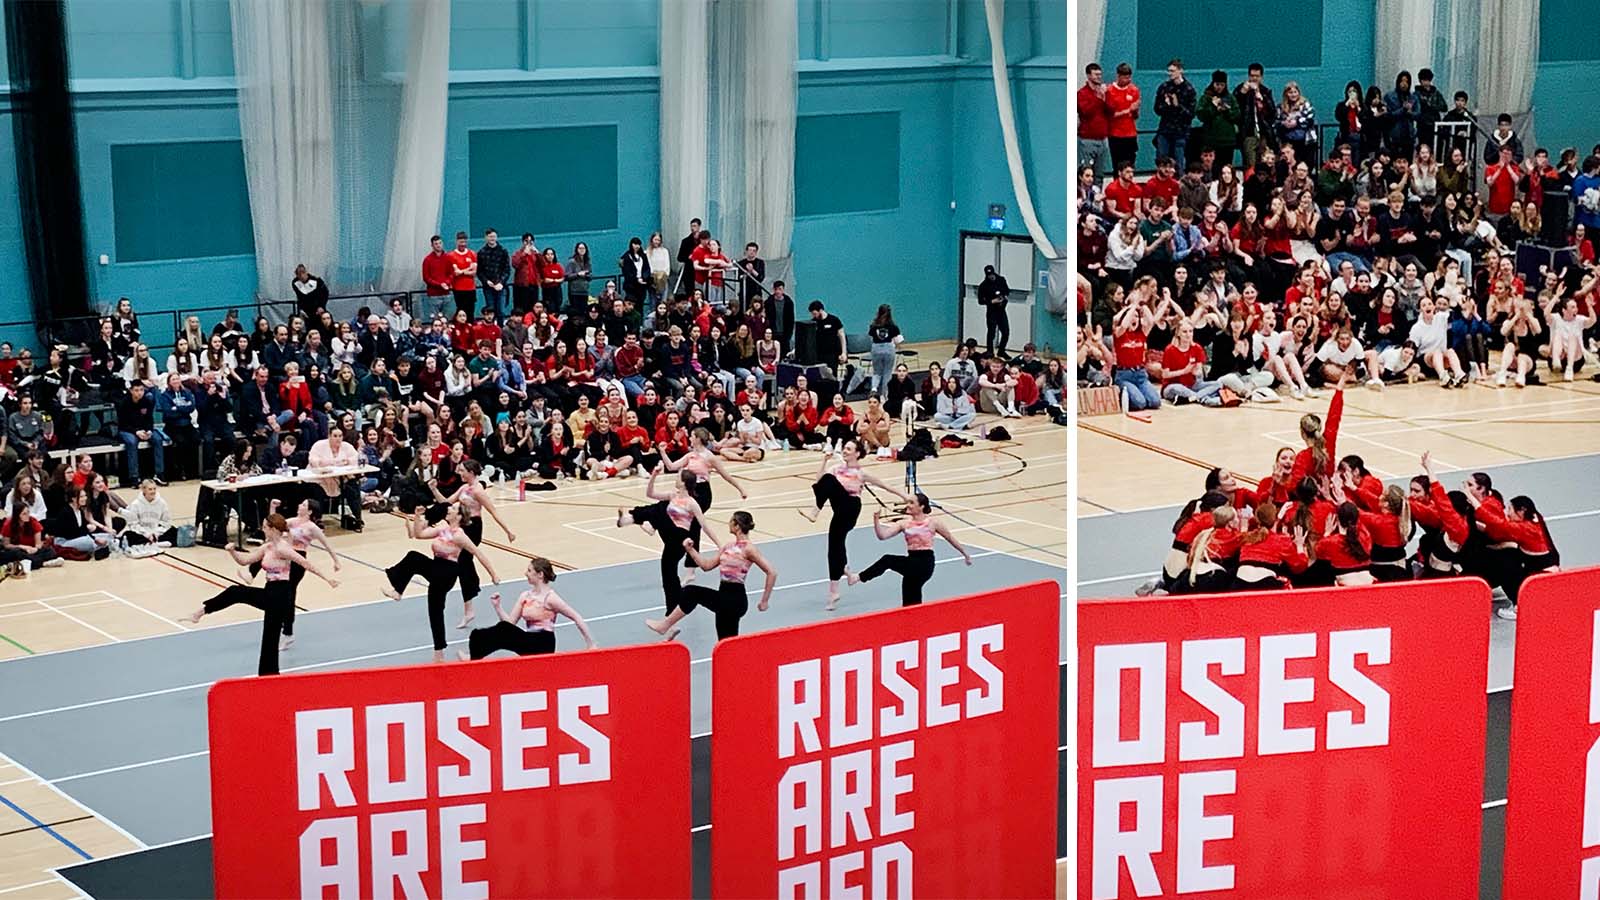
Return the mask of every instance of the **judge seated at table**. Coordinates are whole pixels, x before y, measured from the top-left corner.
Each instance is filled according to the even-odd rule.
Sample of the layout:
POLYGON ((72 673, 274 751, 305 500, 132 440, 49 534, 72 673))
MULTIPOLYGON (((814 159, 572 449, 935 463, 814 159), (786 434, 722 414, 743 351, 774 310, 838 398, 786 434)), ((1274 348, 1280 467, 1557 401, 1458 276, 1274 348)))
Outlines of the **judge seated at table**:
MULTIPOLYGON (((355 445, 345 440, 342 428, 335 423, 329 427, 327 438, 312 445, 308 455, 308 465, 314 473, 322 470, 357 467, 361 465, 360 455, 355 445)), ((322 478, 316 482, 330 501, 335 498, 342 498, 345 506, 341 519, 341 527, 349 531, 362 531, 360 484, 360 478, 353 476, 322 478)))

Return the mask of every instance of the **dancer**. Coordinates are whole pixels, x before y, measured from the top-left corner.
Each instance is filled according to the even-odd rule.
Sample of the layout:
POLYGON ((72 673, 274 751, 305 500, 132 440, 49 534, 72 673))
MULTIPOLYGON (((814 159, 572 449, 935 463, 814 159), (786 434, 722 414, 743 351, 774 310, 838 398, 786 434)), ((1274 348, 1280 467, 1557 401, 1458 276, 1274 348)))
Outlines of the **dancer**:
MULTIPOLYGON (((739 492, 741 500, 748 499, 748 495, 743 485, 729 474, 715 448, 709 430, 703 427, 696 427, 690 433, 689 450, 676 460, 665 460, 664 464, 670 472, 686 471, 694 476, 690 491, 703 513, 711 509, 712 495, 709 478, 713 471, 739 492)), ((689 536, 698 548, 701 530, 698 521, 689 525, 689 536)), ((688 571, 686 580, 691 580, 698 571, 686 557, 683 564, 688 571)))
POLYGON ((1241 535, 1232 527, 1239 513, 1230 505, 1223 505, 1211 511, 1212 523, 1195 537, 1187 555, 1185 571, 1177 581, 1175 593, 1212 593, 1224 591, 1231 587, 1234 579, 1230 566, 1239 552, 1241 535))
POLYGON ((1302 578, 1296 582, 1297 586, 1347 586, 1372 584, 1375 580, 1369 570, 1372 562, 1372 537, 1362 523, 1360 510, 1354 502, 1344 501, 1337 508, 1334 517, 1329 520, 1326 535, 1315 542, 1312 555, 1315 559, 1302 578))
POLYGON ((1292 491, 1306 477, 1323 478, 1333 474, 1335 467, 1334 459, 1335 447, 1344 404, 1344 380, 1342 376, 1330 402, 1325 420, 1312 412, 1302 416, 1299 426, 1301 435, 1307 446, 1297 454, 1287 482, 1292 491))
POLYGON ((664 544, 660 563, 666 611, 669 615, 677 606, 682 585, 676 571, 679 561, 685 557, 683 546, 686 538, 692 539, 690 528, 696 525, 716 544, 718 539, 705 521, 703 509, 693 495, 694 474, 687 470, 680 472, 674 490, 663 493, 656 488, 656 480, 665 469, 663 463, 659 463, 652 471, 646 486, 646 496, 657 502, 627 510, 619 508, 617 523, 619 528, 637 524, 658 536, 664 544))
POLYGON ((1412 478, 1408 499, 1414 520, 1423 531, 1417 554, 1417 567, 1423 579, 1457 576, 1461 571, 1461 555, 1474 529, 1469 519, 1473 510, 1463 491, 1448 492, 1434 474, 1430 453, 1424 452, 1421 461, 1425 474, 1412 478))
POLYGON ((402 592, 413 577, 422 577, 428 584, 428 617, 433 640, 434 662, 443 662, 446 645, 444 614, 447 595, 456 582, 460 569, 459 557, 464 551, 474 556, 483 564, 493 584, 498 579, 488 558, 464 531, 461 525, 460 504, 450 503, 429 508, 419 506, 407 521, 408 537, 431 542, 432 558, 417 551, 409 551, 401 561, 385 570, 388 582, 381 592, 397 602, 402 598, 402 592), (420 527, 418 523, 425 520, 426 524, 420 527))
POLYGON ((598 646, 581 615, 560 597, 551 586, 556 579, 554 568, 548 559, 537 557, 529 561, 525 574, 530 588, 520 595, 510 612, 502 608, 499 592, 491 594, 490 599, 499 619, 493 626, 473 630, 469 635, 468 650, 459 654, 461 660, 480 660, 499 650, 509 651, 519 656, 550 654, 556 650, 555 628, 557 615, 563 615, 572 621, 586 642, 587 649, 594 649, 598 646))
POLYGON ((1307 554, 1307 536, 1304 528, 1296 527, 1293 536, 1275 529, 1279 509, 1270 499, 1258 503, 1254 510, 1252 527, 1242 535, 1239 553, 1239 563, 1234 575, 1233 590, 1278 590, 1288 587, 1292 576, 1303 573, 1310 563, 1307 554))
MULTIPOLYGON (((320 524, 322 509, 319 501, 312 499, 301 500, 293 518, 287 519, 287 534, 294 550, 307 557, 312 544, 320 545, 329 555, 336 573, 342 569, 340 558, 332 549, 320 524)), ((291 602, 282 623, 282 637, 279 647, 280 652, 290 649, 294 642, 293 629, 297 606, 291 602)), ((302 567, 295 567, 290 571, 291 591, 296 595, 306 570, 302 567)), ((262 569, 262 563, 258 560, 243 570, 247 573, 247 582, 253 579, 262 569)), ((270 512, 278 513, 281 501, 273 498, 270 502, 270 512)))
POLYGON ((749 605, 746 581, 749 569, 753 566, 765 573, 765 585, 757 607, 758 611, 767 611, 776 581, 776 571, 748 538, 754 527, 753 518, 747 511, 734 512, 728 523, 731 539, 712 555, 702 557, 687 536, 681 543, 686 557, 702 570, 720 569, 721 580, 718 589, 689 584, 680 590, 678 606, 662 620, 646 619, 647 627, 671 641, 679 634, 678 623, 699 605, 715 613, 715 624, 718 640, 738 635, 741 618, 748 612, 749 605))
POLYGON ((862 444, 859 438, 851 437, 841 442, 838 462, 825 455, 812 490, 816 505, 810 510, 800 510, 801 515, 815 523, 823 505, 831 505, 833 514, 828 531, 828 598, 826 609, 835 610, 841 597, 839 583, 844 576, 848 561, 846 539, 857 523, 861 510, 860 493, 865 485, 874 485, 910 504, 910 497, 863 470, 861 466, 862 444))
MULTIPOLYGON (((483 485, 481 479, 482 465, 478 460, 469 458, 461 462, 458 470, 464 482, 449 498, 440 498, 444 503, 459 504, 461 511, 462 529, 475 545, 481 545, 483 538, 483 514, 487 513, 505 533, 508 542, 515 543, 516 537, 500 517, 488 490, 483 485)), ((474 561, 474 553, 460 556, 458 579, 464 601, 463 616, 456 629, 466 629, 474 620, 473 601, 480 592, 480 580, 474 561)))
POLYGON ((1559 567, 1560 557, 1545 520, 1532 499, 1524 495, 1514 496, 1504 510, 1469 493, 1468 498, 1489 540, 1513 545, 1502 586, 1510 604, 1496 610, 1496 616, 1515 622, 1520 588, 1528 577, 1537 573, 1555 570, 1559 567))
POLYGON ((891 569, 901 575, 902 606, 920 605, 923 599, 923 588, 933 575, 936 563, 933 551, 934 536, 941 537, 962 555, 966 566, 971 566, 973 561, 970 553, 953 535, 943 521, 929 518, 931 503, 925 494, 919 491, 914 493, 905 508, 908 518, 890 525, 881 523, 882 510, 873 513, 874 533, 879 540, 889 540, 897 534, 904 534, 907 553, 903 555, 886 554, 857 575, 847 567, 845 573, 850 585, 873 580, 891 569))
POLYGON ((281 514, 271 513, 263 522, 264 543, 246 555, 230 542, 225 548, 238 565, 247 566, 260 562, 267 579, 263 588, 242 584, 232 585, 208 600, 184 621, 194 625, 204 616, 241 602, 262 610, 264 614, 258 669, 258 675, 273 675, 279 672, 279 638, 285 619, 293 608, 295 588, 290 574, 295 566, 304 567, 336 589, 339 585, 338 579, 332 578, 294 549, 288 537, 288 523, 281 514))
POLYGON ((1161 571, 1153 578, 1141 584, 1135 591, 1136 596, 1149 596, 1158 592, 1173 593, 1183 573, 1188 567, 1189 552, 1193 542, 1200 532, 1213 526, 1213 511, 1222 507, 1230 507, 1229 497, 1221 492, 1208 491, 1200 498, 1191 501, 1185 506, 1172 526, 1174 537, 1161 571))

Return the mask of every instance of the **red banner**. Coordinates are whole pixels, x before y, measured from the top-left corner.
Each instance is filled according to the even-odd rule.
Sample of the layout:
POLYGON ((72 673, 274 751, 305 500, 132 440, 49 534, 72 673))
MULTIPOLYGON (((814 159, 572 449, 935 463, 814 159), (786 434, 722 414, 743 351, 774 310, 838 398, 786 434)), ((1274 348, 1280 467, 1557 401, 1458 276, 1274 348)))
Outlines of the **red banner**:
POLYGON ((713 655, 712 887, 717 897, 1052 897, 1057 815, 1060 589, 1051 581, 978 595, 733 638, 719 643, 713 655))
POLYGON ((1533 576, 1523 585, 1519 597, 1512 700, 1502 893, 1505 900, 1600 897, 1600 567, 1533 576))
POLYGON ((1208 897, 1387 898, 1477 896, 1484 745, 1489 595, 1482 581, 1432 581, 1384 586, 1144 600, 1084 601, 1079 604, 1078 812, 1079 896, 1083 900, 1203 894, 1208 897))
POLYGON ((218 897, 450 897, 687 897, 690 893, 689 655, 682 644, 658 645, 479 662, 228 680, 209 691, 215 885, 218 897))

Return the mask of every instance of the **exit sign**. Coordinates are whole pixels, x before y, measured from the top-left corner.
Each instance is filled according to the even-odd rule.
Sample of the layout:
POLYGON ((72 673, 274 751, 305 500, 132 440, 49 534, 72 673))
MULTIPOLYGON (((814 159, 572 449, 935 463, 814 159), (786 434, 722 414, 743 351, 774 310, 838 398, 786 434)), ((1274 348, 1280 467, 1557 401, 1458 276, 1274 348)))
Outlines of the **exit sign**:
POLYGON ((988 218, 989 228, 994 231, 1001 231, 1005 229, 1006 225, 1006 206, 1003 204, 994 203, 989 205, 988 210, 988 218))

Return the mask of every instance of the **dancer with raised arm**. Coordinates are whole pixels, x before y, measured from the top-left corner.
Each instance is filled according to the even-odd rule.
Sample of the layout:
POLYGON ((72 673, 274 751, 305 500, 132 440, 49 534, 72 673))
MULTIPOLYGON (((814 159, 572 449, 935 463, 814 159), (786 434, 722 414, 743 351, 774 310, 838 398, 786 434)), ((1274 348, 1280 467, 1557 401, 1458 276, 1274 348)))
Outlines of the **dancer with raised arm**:
MULTIPOLYGON (((332 549, 320 524, 322 509, 320 501, 305 498, 299 504, 294 517, 287 519, 287 535, 294 550, 305 556, 309 556, 309 550, 315 544, 327 552, 333 564, 333 571, 338 572, 342 568, 340 559, 332 549)), ((295 604, 291 604, 282 623, 282 637, 279 647, 280 652, 289 649, 294 643, 295 604)), ((303 567, 292 567, 290 576, 291 586, 296 593, 306 571, 303 567)), ((251 580, 262 568, 262 563, 258 560, 247 567, 246 571, 251 580)), ((281 500, 273 499, 270 503, 271 512, 278 513, 281 500)))
MULTIPOLYGON (((481 479, 482 465, 478 460, 469 458, 462 462, 459 471, 464 483, 444 502, 460 505, 463 530, 476 546, 483 542, 483 514, 492 518, 505 534, 508 542, 515 543, 516 536, 500 517, 489 491, 484 486, 481 479)), ((460 557, 458 579, 464 602, 463 618, 456 627, 466 629, 474 619, 472 602, 480 592, 480 580, 474 561, 475 554, 465 554, 460 557)))
POLYGON ((749 604, 746 582, 749 569, 753 566, 765 574, 765 585, 757 607, 758 611, 767 611, 776 581, 776 571, 748 538, 754 527, 753 516, 742 510, 734 513, 728 523, 731 539, 714 554, 703 556, 694 548, 692 540, 685 538, 682 545, 687 558, 703 571, 719 569, 721 578, 717 589, 691 584, 680 589, 678 607, 661 620, 646 620, 647 627, 671 641, 679 634, 678 623, 698 606, 712 610, 715 616, 718 640, 738 635, 741 618, 748 612, 749 604))
POLYGON ((888 525, 881 522, 882 510, 873 513, 874 532, 879 541, 888 540, 899 534, 904 536, 907 555, 885 554, 859 574, 844 569, 850 585, 870 581, 891 570, 901 574, 902 606, 920 605, 923 600, 923 588, 933 575, 936 563, 933 547, 935 537, 941 537, 961 554, 967 567, 974 562, 970 553, 953 535, 944 522, 929 516, 931 505, 927 496, 918 490, 906 505, 907 519, 888 525))
POLYGON ((836 610, 840 597, 840 582, 844 577, 848 561, 846 538, 858 521, 861 510, 860 493, 867 484, 875 486, 908 503, 912 501, 910 497, 862 469, 862 444, 859 438, 851 437, 842 442, 837 460, 825 455, 812 490, 816 505, 810 510, 800 510, 802 516, 815 523, 824 504, 832 507, 832 516, 828 530, 828 598, 826 609, 836 610))
POLYGON ((398 602, 412 577, 422 577, 428 584, 428 618, 433 640, 434 661, 442 663, 447 643, 445 638, 444 613, 447 595, 456 582, 460 568, 459 558, 464 551, 482 562, 493 583, 498 581, 491 562, 462 528, 460 505, 453 503, 432 508, 417 507, 414 514, 406 519, 409 538, 430 541, 432 557, 411 550, 399 562, 384 571, 389 583, 381 592, 398 602))
POLYGON ((258 669, 259 676, 279 674, 279 636, 294 605, 296 590, 291 574, 294 567, 303 567, 336 588, 340 584, 295 550, 288 536, 290 526, 281 514, 272 513, 263 522, 264 542, 249 553, 242 553, 231 543, 224 547, 238 566, 246 567, 259 562, 267 577, 263 587, 235 583, 207 601, 184 621, 194 625, 204 616, 243 602, 264 612, 258 669))
MULTIPOLYGON (((710 431, 702 426, 691 430, 688 452, 676 459, 663 461, 667 470, 672 472, 685 471, 694 476, 690 492, 704 513, 711 509, 712 497, 709 478, 713 471, 738 491, 741 499, 748 499, 748 495, 743 485, 729 474, 715 447, 710 431)), ((697 523, 690 523, 689 537, 699 546, 700 528, 697 523)), ((685 558, 685 565, 690 579, 698 571, 685 558)))
POLYGON ((662 491, 656 487, 657 478, 666 469, 659 463, 652 471, 646 486, 646 496, 657 502, 627 510, 619 508, 617 523, 619 528, 637 524, 658 536, 664 545, 660 562, 666 612, 670 614, 677 606, 682 585, 676 570, 680 560, 685 558, 684 539, 693 540, 690 529, 696 525, 715 543, 720 543, 712 529, 706 523, 703 509, 693 495, 694 474, 687 470, 680 472, 672 491, 662 491))
POLYGON ((556 650, 555 628, 557 614, 572 620, 590 650, 598 646, 581 615, 560 597, 551 586, 556 579, 554 568, 548 559, 538 557, 530 560, 525 574, 530 588, 521 594, 509 613, 501 605, 501 594, 492 593, 490 599, 499 619, 493 626, 473 630, 468 637, 469 650, 458 654, 461 660, 480 660, 497 651, 508 651, 520 656, 551 654, 556 650))

